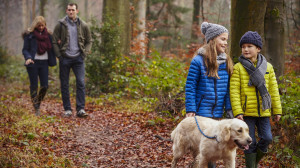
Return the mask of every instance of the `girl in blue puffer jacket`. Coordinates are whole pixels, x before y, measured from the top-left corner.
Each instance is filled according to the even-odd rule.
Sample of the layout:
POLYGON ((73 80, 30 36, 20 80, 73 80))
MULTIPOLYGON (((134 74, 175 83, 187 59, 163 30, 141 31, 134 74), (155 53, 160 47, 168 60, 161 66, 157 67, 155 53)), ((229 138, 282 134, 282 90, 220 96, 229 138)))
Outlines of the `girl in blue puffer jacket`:
MULTIPOLYGON (((231 58, 226 54, 226 50, 228 37, 228 30, 224 27, 220 25, 211 23, 203 22, 201 26, 201 30, 205 37, 207 44, 206 44, 198 50, 196 55, 193 59, 190 66, 189 71, 187 78, 186 85, 186 117, 192 117, 196 115, 205 117, 216 118, 222 118, 225 109, 227 111, 226 115, 230 118, 233 118, 230 101, 229 94, 229 78, 232 73, 233 69, 233 64, 231 58)), ((216 167, 216 163, 209 162, 207 167, 212 168, 216 167)))
POLYGON ((224 111, 228 111, 227 115, 232 114, 230 101, 229 94, 229 78, 232 73, 233 65, 231 58, 226 53, 227 44, 228 36, 228 30, 223 26, 215 24, 204 22, 201 25, 201 30, 205 37, 207 44, 206 44, 198 50, 196 55, 193 59, 190 66, 189 71, 187 78, 186 85, 186 116, 188 117, 197 115, 200 116, 214 118, 222 118, 224 111))

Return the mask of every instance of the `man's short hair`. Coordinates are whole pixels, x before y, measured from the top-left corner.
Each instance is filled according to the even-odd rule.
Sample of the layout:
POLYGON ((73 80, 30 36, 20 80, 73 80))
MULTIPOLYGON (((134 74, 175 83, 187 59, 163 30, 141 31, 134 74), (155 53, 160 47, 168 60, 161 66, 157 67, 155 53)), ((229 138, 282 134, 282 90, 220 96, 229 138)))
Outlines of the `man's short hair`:
POLYGON ((75 4, 76 8, 77 11, 78 7, 77 3, 68 3, 67 7, 66 8, 67 10, 68 6, 74 6, 75 4))

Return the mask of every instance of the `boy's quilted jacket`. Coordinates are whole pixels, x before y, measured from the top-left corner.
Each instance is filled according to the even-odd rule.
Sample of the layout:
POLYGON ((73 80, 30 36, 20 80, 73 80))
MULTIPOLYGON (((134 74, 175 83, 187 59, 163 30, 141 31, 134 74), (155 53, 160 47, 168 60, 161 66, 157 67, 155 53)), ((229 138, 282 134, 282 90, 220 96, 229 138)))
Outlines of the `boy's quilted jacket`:
POLYGON ((231 76, 230 83, 230 98, 232 106, 233 113, 235 117, 239 115, 249 116, 256 117, 270 117, 271 115, 282 114, 282 110, 279 93, 276 78, 273 67, 269 62, 267 65, 267 70, 265 76, 266 86, 271 97, 271 108, 264 111, 262 111, 262 104, 261 97, 258 91, 255 86, 248 86, 249 76, 246 70, 241 63, 237 63, 234 67, 233 75, 231 76))

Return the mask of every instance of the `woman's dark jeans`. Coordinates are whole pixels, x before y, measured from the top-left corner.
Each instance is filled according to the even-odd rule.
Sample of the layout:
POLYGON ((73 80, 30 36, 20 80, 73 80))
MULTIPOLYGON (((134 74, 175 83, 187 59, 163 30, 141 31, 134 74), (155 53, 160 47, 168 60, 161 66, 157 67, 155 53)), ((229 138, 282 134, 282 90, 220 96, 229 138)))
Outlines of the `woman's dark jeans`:
POLYGON ((48 87, 48 61, 46 60, 34 60, 34 64, 30 64, 30 65, 26 67, 29 76, 30 82, 30 89, 31 99, 33 103, 35 109, 38 109, 40 106, 41 101, 42 101, 46 94, 48 87), (38 90, 38 80, 40 80, 40 89, 38 93, 38 90))

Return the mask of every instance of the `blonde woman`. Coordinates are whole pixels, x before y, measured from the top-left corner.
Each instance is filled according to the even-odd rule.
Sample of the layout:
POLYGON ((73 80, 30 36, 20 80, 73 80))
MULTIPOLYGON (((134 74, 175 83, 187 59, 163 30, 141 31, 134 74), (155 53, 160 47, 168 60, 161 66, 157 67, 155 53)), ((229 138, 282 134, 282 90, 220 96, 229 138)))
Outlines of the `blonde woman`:
POLYGON ((35 112, 35 115, 40 116, 40 106, 41 102, 45 96, 48 88, 48 66, 56 66, 56 61, 52 45, 52 38, 48 31, 46 27, 46 22, 43 16, 37 16, 34 20, 29 28, 23 33, 24 43, 22 51, 25 59, 25 64, 28 74, 30 82, 30 93, 35 112), (40 89, 38 92, 38 78, 40 81, 40 89))
MULTIPOLYGON (((185 101, 186 109, 186 117, 192 117, 196 115, 206 117, 217 119, 222 118, 225 110, 229 118, 233 118, 231 106, 229 96, 229 78, 232 73, 233 65, 231 58, 226 54, 227 43, 228 37, 228 30, 223 26, 215 24, 204 22, 201 25, 201 31, 205 36, 206 44, 198 50, 196 55, 191 62, 187 78, 186 85, 186 103, 185 101)), ((208 163, 208 167, 216 167, 215 163, 208 163)))

